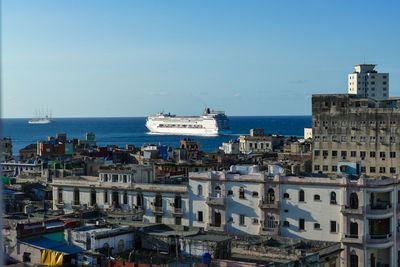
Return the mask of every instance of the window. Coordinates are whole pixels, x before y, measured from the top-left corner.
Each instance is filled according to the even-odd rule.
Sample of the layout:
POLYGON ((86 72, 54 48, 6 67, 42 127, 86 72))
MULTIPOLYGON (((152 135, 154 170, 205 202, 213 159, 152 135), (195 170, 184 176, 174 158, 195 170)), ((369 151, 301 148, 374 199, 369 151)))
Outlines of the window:
POLYGON ((396 152, 390 152, 390 158, 396 158, 396 152))
POLYGON ((336 221, 330 221, 330 232, 332 233, 336 233, 336 221))
POLYGON ((385 158, 386 157, 386 153, 384 152, 380 152, 380 156, 381 158, 385 158))
POLYGON ((336 204, 337 203, 336 200, 336 193, 335 192, 331 192, 330 199, 330 203, 332 204, 336 204))
POLYGON ((63 203, 63 189, 59 188, 58 191, 58 203, 63 203))
POLYGON ((175 225, 181 225, 182 223, 182 217, 177 216, 176 218, 175 216, 175 225))
POLYGON ((123 183, 127 183, 127 175, 123 175, 123 183))
POLYGON ((374 167, 370 167, 370 171, 371 173, 375 173, 376 172, 376 168, 374 167))
POLYGON ((314 229, 319 230, 320 230, 320 224, 318 223, 314 223, 314 229))
POLYGON ((104 182, 107 182, 108 180, 108 175, 106 174, 103 175, 104 178, 104 182))
POLYGON ((290 197, 291 196, 287 193, 284 193, 283 196, 284 199, 289 199, 290 197))
POLYGON ((345 102, 341 102, 341 107, 345 107, 345 102))
POLYGON ((155 217, 156 221, 156 223, 162 223, 162 216, 160 215, 156 215, 156 219, 155 217))
POLYGON ((381 143, 385 143, 386 139, 385 136, 380 136, 380 138, 379 138, 381 143))
POLYGON ((198 211, 198 220, 199 222, 203 222, 203 212, 202 211, 198 211))
POLYGON ((323 171, 328 171, 329 169, 328 170, 328 165, 323 165, 323 171))
POLYGON ((112 182, 118 182, 118 175, 112 175, 112 182))
POLYGON ((299 202, 304 202, 305 200, 305 194, 303 190, 300 190, 299 193, 299 202))
POLYGON ((356 151, 351 151, 351 157, 356 157, 356 151))
POLYGON ((31 253, 25 252, 24 251, 23 258, 23 262, 31 262, 31 253))
POLYGON ((320 195, 316 194, 315 196, 314 194, 314 201, 320 201, 320 195))
POLYGON ((332 136, 332 141, 337 142, 338 141, 338 137, 336 136, 332 136))
POLYGON ((371 151, 370 153, 370 157, 373 158, 375 158, 376 154, 375 151, 371 151))
POLYGON ((353 209, 358 209, 358 197, 356 193, 354 192, 353 191, 350 195, 350 208, 353 209))
POLYGON ((124 204, 128 204, 128 196, 126 191, 123 196, 123 202, 124 204))
POLYGON ((323 156, 325 157, 329 155, 327 154, 329 154, 327 150, 323 150, 323 156))
POLYGON ((382 173, 386 173, 386 168, 384 167, 380 167, 379 172, 382 173))
POLYGON ((351 121, 350 124, 353 128, 354 127, 356 126, 356 121, 351 121))
POLYGON ((361 166, 361 172, 364 173, 366 172, 366 167, 365 166, 361 166))
POLYGON ((370 142, 374 143, 376 139, 375 136, 370 136, 370 142))
POLYGON ((258 197, 258 192, 254 191, 252 193, 252 197, 258 197))
POLYGON ((243 187, 240 187, 239 192, 239 198, 244 199, 245 197, 245 191, 243 187))
POLYGON ((300 220, 299 218, 299 230, 305 230, 305 220, 301 218, 300 220))
POLYGON ((341 151, 341 154, 342 158, 346 158, 347 156, 347 151, 341 151))
POLYGON ((79 205, 80 203, 80 195, 79 190, 80 189, 76 188, 74 190, 74 205, 79 205))
POLYGON ((396 137, 392 136, 391 135, 390 140, 391 143, 395 143, 396 141, 396 137))
POLYGON ((319 156, 320 155, 320 151, 319 150, 315 150, 314 152, 314 156, 319 156))
POLYGON ((351 136, 351 142, 356 142, 356 136, 351 136))
POLYGON ((198 196, 202 196, 203 194, 203 192, 202 185, 198 185, 198 189, 197 187, 198 191, 197 189, 198 193, 197 191, 198 195, 198 196))
POLYGON ((284 221, 283 223, 283 227, 290 227, 290 225, 288 221, 284 221))
POLYGON ((328 137, 327 136, 323 136, 323 142, 328 142, 328 137))
POLYGON ((106 189, 104 192, 104 203, 108 203, 108 192, 106 189))
POLYGON ((333 150, 332 153, 332 157, 337 157, 337 151, 333 150))
POLYGON ((319 171, 320 170, 320 166, 319 165, 315 165, 314 168, 315 171, 319 171))
POLYGON ((345 127, 347 123, 345 122, 347 121, 342 121, 341 124, 341 126, 345 127))
POLYGON ((335 172, 337 171, 337 166, 333 165, 332 167, 332 171, 335 172))
POLYGON ((394 174, 395 172, 396 174, 396 168, 392 167, 390 169, 390 173, 394 174))
POLYGON ((362 143, 366 142, 366 137, 364 136, 360 136, 360 142, 362 142, 362 143))
POLYGON ((241 225, 245 225, 245 215, 240 215, 240 220, 239 224, 241 225))
POLYGON ((365 158, 366 156, 366 152, 364 151, 360 151, 360 156, 361 158, 365 158))
POLYGON ((358 264, 358 257, 355 251, 353 251, 350 256, 350 267, 356 267, 360 266, 358 264))
POLYGON ((233 195, 233 191, 232 190, 228 190, 227 195, 229 196, 233 195))
POLYGON ((347 140, 347 136, 341 136, 341 140, 342 142, 346 142, 347 140))

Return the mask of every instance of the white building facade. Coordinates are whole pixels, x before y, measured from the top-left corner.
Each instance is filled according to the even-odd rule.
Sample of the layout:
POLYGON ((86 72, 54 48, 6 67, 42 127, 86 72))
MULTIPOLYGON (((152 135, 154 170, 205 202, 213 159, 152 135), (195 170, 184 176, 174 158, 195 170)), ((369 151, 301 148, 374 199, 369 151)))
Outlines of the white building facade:
POLYGON ((348 75, 348 94, 357 95, 361 97, 367 97, 372 98, 378 100, 386 100, 389 96, 389 73, 379 73, 374 69, 376 65, 372 64, 361 64, 354 66, 355 70, 354 72, 348 75))

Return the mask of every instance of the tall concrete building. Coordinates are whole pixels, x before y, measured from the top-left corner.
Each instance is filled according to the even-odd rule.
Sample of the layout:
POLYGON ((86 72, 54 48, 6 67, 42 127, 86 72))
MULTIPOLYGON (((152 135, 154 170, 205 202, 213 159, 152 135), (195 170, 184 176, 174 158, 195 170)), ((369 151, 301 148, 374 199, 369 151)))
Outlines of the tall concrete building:
POLYGON ((389 96, 389 73, 379 73, 374 69, 376 65, 372 64, 361 64, 354 66, 355 70, 354 72, 348 75, 348 94, 355 95, 361 97, 367 97, 372 98, 378 100, 386 100, 389 96))

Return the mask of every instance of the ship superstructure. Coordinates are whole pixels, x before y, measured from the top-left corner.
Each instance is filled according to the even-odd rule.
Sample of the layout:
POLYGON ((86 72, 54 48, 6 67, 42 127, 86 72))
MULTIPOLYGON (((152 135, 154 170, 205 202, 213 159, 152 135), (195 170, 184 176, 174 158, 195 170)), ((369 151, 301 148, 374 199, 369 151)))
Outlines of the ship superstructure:
POLYGON ((155 115, 150 115, 147 119, 146 126, 150 131, 151 134, 160 134, 183 135, 206 136, 213 136, 230 133, 230 126, 228 118, 223 111, 216 111, 206 108, 201 116, 178 116, 170 114, 165 114, 162 112, 155 115))

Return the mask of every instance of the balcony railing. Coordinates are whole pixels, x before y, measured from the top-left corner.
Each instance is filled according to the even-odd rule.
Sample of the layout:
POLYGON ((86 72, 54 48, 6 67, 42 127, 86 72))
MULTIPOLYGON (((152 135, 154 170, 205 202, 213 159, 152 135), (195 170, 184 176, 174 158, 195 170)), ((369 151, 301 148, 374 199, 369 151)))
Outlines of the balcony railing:
POLYGON ((368 205, 367 208, 367 214, 382 215, 393 212, 393 207, 391 203, 377 203, 379 204, 368 205))
POLYGON ((353 214, 362 215, 363 213, 363 207, 359 206, 358 208, 352 208, 348 206, 344 205, 342 205, 341 210, 342 213, 347 214, 353 214))
POLYGON ((153 213, 158 214, 162 214, 164 213, 163 208, 162 206, 153 206, 153 213))
POLYGON ((207 224, 206 229, 206 231, 212 231, 221 232, 225 232, 226 230, 226 224, 222 224, 218 226, 217 226, 214 224, 207 224))
POLYGON ((270 201, 266 199, 265 200, 264 198, 260 200, 259 204, 259 208, 264 209, 279 209, 280 207, 280 202, 278 201, 270 201))
POLYGON ((183 214, 183 210, 182 208, 178 208, 174 207, 172 211, 172 214, 176 216, 182 216, 183 214))
POLYGON ((388 233, 386 234, 371 234, 367 235, 367 243, 370 243, 379 244, 391 242, 393 239, 392 233, 388 233))
POLYGON ((356 234, 346 234, 342 236, 341 242, 346 243, 351 243, 362 244, 363 242, 363 236, 356 234))
POLYGON ((208 205, 221 206, 225 206, 226 204, 226 198, 224 197, 217 197, 209 196, 208 198, 207 196, 206 202, 208 205))

